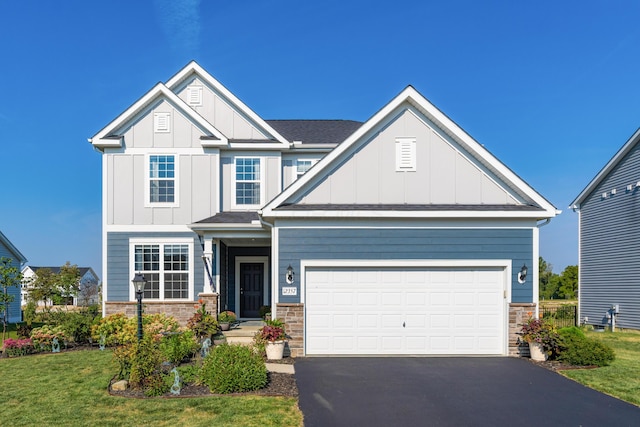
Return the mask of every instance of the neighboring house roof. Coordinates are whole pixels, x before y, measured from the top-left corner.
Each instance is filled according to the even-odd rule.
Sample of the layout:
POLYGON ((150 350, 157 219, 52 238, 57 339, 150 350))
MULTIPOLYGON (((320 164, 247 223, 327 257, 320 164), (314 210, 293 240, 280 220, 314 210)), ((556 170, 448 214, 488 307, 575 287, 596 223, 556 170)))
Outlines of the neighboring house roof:
MULTIPOLYGON (((507 208, 503 206, 493 206, 494 210, 479 203, 473 209, 473 215, 481 217, 495 217, 507 212, 509 217, 544 219, 550 218, 560 213, 555 207, 476 141, 412 87, 408 86, 399 94, 361 126, 342 143, 329 153, 304 175, 277 196, 259 212, 265 217, 288 216, 314 216, 316 211, 318 216, 345 215, 343 207, 336 204, 334 210, 332 205, 297 207, 299 200, 319 185, 324 177, 341 167, 348 159, 382 132, 387 126, 403 113, 408 112, 429 127, 435 127, 463 152, 484 169, 484 173, 500 180, 501 186, 505 186, 512 195, 511 205, 525 206, 518 208, 507 208)), ((472 210, 467 206, 455 204, 428 209, 423 206, 414 206, 417 210, 413 210, 407 207, 405 212, 396 210, 396 216, 452 217, 472 210)), ((369 215, 373 212, 380 211, 382 216, 387 216, 385 206, 378 206, 374 211, 365 203, 352 205, 349 209, 349 216, 358 215, 357 211, 367 211, 362 215, 369 215)))
POLYGON ((569 207, 575 210, 580 209, 580 206, 584 201, 613 170, 640 141, 640 127, 634 133, 620 149, 598 173, 572 202, 569 207))
POLYGON ((268 123, 281 134, 290 141, 305 144, 338 144, 342 142, 360 127, 363 123, 358 121, 344 120, 267 120, 268 123))
POLYGON ((2 243, 14 257, 16 261, 20 264, 26 263, 27 259, 11 242, 0 230, 0 243, 2 243))
MULTIPOLYGON (((60 272, 61 266, 54 267, 42 266, 25 266, 23 270, 30 269, 35 273, 41 269, 49 269, 52 273, 57 274, 60 272)), ((98 277, 91 267, 78 267, 80 277, 84 277, 89 271, 97 280, 98 277)))

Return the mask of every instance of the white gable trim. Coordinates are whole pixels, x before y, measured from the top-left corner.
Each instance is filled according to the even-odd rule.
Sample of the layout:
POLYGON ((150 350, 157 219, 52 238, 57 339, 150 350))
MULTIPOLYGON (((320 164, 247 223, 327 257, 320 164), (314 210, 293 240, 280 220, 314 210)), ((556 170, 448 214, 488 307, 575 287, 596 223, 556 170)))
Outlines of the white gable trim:
POLYGON ((176 90, 184 80, 193 74, 195 74, 207 84, 217 91, 223 96, 236 108, 274 137, 280 144, 280 148, 284 146, 288 147, 289 141, 281 135, 258 115, 217 80, 210 74, 194 61, 191 62, 170 79, 166 82, 166 86, 172 90, 176 90))
POLYGON ((27 258, 18 250, 4 234, 0 231, 0 243, 3 243, 6 247, 14 256, 19 265, 21 265, 27 262, 27 258))
MULTIPOLYGON (((97 134, 88 141, 98 148, 117 147, 122 147, 122 137, 116 133, 140 114, 146 111, 153 103, 159 99, 165 99, 179 110, 196 125, 200 127, 207 136, 211 136, 216 138, 216 145, 222 144, 227 145, 228 141, 226 137, 185 102, 162 83, 158 83, 157 85, 105 127, 97 134)), ((203 145, 207 145, 206 141, 203 145)))
POLYGON ((594 190, 601 182, 618 164, 631 150, 640 140, 640 129, 639 127, 631 137, 600 171, 586 187, 582 191, 570 205, 569 207, 575 210, 579 210, 582 203, 594 190))
MULTIPOLYGON (((374 115, 345 141, 321 160, 316 166, 268 203, 262 210, 263 215, 269 217, 278 215, 275 209, 285 201, 314 183, 336 162, 345 155, 368 135, 388 119, 394 115, 395 110, 401 108, 403 103, 408 102, 457 142, 473 156, 480 159, 504 181, 511 184, 524 195, 541 207, 544 211, 537 211, 535 215, 539 218, 550 218, 560 213, 556 208, 497 159, 463 130, 412 87, 410 85, 374 115)), ((310 216, 315 212, 306 211, 300 213, 310 216)), ((518 216, 513 212, 509 212, 504 216, 518 216)), ((439 217, 445 212, 438 212, 439 217)), ((291 215, 291 210, 286 212, 291 215)), ((529 217, 533 214, 528 212, 529 217)))

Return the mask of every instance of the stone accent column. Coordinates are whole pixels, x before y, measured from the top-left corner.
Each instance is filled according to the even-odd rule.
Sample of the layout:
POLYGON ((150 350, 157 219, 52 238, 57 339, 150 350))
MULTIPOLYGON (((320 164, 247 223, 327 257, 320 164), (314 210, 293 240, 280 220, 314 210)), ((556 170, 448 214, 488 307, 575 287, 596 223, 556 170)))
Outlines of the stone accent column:
POLYGON ((202 299, 206 305, 206 311, 217 317, 218 311, 218 304, 219 294, 215 293, 198 293, 198 300, 202 299))
POLYGON ((531 317, 535 316, 537 304, 533 303, 511 303, 509 306, 509 356, 525 357, 529 357, 529 349, 527 343, 521 342, 519 333, 523 324, 531 317))
POLYGON ((300 303, 277 303, 277 313, 278 319, 284 320, 286 333, 289 337, 287 346, 291 357, 299 357, 304 356, 304 304, 300 303))

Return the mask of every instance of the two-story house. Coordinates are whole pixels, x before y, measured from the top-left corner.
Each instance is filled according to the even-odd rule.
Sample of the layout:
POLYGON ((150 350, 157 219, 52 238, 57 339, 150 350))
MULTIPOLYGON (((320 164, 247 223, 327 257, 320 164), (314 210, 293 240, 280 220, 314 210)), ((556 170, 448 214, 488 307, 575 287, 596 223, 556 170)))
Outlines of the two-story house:
MULTIPOLYGON (((63 303, 67 305, 82 306, 86 306, 98 304, 100 299, 99 290, 99 279, 94 270, 90 267, 78 267, 80 277, 78 287, 78 291, 77 295, 68 296, 63 303)), ((61 267, 48 267, 27 265, 22 268, 23 281, 21 287, 21 305, 24 306, 28 303, 31 284, 35 277, 37 272, 41 269, 46 269, 50 271, 54 274, 60 274, 61 267)), ((44 301, 38 301, 37 305, 44 305, 44 301)), ((47 301, 48 305, 53 302, 47 301)))
MULTIPOLYGON (((9 260, 8 267, 14 267, 19 271, 27 260, 25 256, 20 252, 4 234, 0 230, 0 258, 5 258, 9 260)), ((21 312, 19 299, 20 297, 20 288, 13 286, 6 288, 7 294, 13 297, 13 302, 8 303, 7 309, 2 311, 2 318, 0 318, 0 322, 5 320, 9 323, 19 322, 21 319, 21 312)), ((5 289, 0 288, 0 292, 5 292, 5 289)))
POLYGON ((184 320, 193 313, 193 301, 202 297, 213 310, 232 309, 243 319, 257 318, 261 305, 271 306, 273 315, 287 322, 291 354, 506 354, 516 352, 516 323, 537 309, 538 224, 558 214, 554 207, 410 86, 364 123, 341 120, 264 120, 193 61, 166 82, 158 84, 89 140, 103 155, 103 300, 105 314, 121 311, 134 315, 135 297, 131 279, 140 271, 148 282, 143 295, 146 312, 164 311, 184 320))

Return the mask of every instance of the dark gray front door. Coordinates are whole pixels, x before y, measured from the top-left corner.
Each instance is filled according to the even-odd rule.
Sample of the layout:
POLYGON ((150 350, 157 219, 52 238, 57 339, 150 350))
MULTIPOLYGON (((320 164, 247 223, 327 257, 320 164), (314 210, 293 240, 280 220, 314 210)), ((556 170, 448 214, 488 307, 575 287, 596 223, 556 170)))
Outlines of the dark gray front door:
POLYGON ((263 305, 264 297, 264 263, 240 263, 240 317, 247 318, 259 318, 259 308, 263 305))

